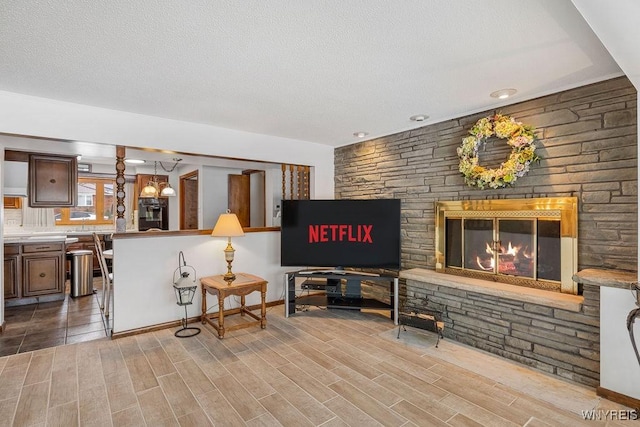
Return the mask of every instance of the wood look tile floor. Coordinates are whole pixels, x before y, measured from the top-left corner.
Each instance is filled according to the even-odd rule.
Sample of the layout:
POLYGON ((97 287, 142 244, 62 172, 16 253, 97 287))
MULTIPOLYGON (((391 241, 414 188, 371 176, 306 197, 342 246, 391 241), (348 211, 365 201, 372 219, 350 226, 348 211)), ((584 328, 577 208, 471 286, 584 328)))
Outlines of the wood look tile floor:
POLYGON ((109 333, 109 321, 102 314, 98 300, 98 292, 101 292, 101 278, 94 278, 94 284, 95 294, 73 298, 69 296, 69 284, 67 280, 67 292, 64 300, 52 302, 10 307, 5 307, 5 319, 6 329, 0 336, 0 356, 27 352, 67 344, 82 342, 106 337, 109 333))
MULTIPOLYGON (((493 357, 446 340, 434 349, 435 337, 428 332, 409 330, 396 339, 397 330, 390 321, 376 314, 345 310, 330 311, 315 309, 284 319, 283 306, 269 309, 267 329, 249 328, 230 332, 220 341, 210 326, 198 325, 203 331, 193 338, 175 338, 171 329, 111 340, 107 338, 0 357, 0 426, 208 426, 494 426, 626 426, 628 422, 583 421, 579 409, 622 408, 616 404, 597 398, 593 390, 547 377, 549 395, 527 385, 530 377, 543 375, 518 366, 509 373, 493 357), (554 399, 564 388, 570 396, 565 399, 554 399)), ((242 321, 238 315, 224 319, 228 323, 242 321)))

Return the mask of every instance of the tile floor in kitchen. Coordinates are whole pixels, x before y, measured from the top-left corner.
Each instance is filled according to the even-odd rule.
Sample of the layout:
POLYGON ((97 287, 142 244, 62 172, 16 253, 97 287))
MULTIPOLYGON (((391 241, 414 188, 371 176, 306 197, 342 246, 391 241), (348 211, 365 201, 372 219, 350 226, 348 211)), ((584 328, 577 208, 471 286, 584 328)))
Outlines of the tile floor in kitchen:
POLYGON ((102 296, 101 291, 102 280, 97 276, 94 280, 94 294, 75 298, 69 296, 69 281, 67 281, 67 291, 65 299, 61 301, 50 302, 5 308, 5 321, 6 329, 0 336, 0 356, 4 356, 67 344, 88 341, 108 336, 110 332, 110 323, 103 317, 98 300, 98 295, 102 296))

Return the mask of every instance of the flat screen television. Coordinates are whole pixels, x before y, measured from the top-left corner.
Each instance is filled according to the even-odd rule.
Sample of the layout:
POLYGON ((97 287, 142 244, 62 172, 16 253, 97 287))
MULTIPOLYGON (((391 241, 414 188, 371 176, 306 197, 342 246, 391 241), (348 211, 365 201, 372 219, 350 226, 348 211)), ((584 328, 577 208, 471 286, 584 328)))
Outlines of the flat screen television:
POLYGON ((282 202, 281 237, 281 266, 340 268, 371 268, 400 269, 400 222, 401 203, 399 199, 371 199, 363 200, 342 199, 338 200, 286 200, 282 202))

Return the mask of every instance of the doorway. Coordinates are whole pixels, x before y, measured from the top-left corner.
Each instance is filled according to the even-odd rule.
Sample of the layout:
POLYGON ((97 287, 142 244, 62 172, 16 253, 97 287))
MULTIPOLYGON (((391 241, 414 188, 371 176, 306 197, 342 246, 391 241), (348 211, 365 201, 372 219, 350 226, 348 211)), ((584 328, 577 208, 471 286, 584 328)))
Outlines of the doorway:
POLYGON ((236 214, 240 222, 243 227, 264 227, 266 222, 265 175, 265 170, 244 170, 241 175, 229 174, 228 203, 230 211, 236 214))
POLYGON ((198 207, 199 203, 198 192, 198 169, 180 176, 180 230, 191 230, 198 229, 198 207))

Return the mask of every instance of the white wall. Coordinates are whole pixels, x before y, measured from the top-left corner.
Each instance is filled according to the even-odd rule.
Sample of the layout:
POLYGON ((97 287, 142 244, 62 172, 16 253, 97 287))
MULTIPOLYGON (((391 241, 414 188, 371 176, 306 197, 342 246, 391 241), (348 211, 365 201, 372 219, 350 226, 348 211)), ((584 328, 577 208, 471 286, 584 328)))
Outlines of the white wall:
POLYGON ((202 196, 200 199, 202 202, 202 229, 213 229, 220 214, 225 213, 228 208, 228 174, 241 174, 241 169, 222 168, 203 166, 201 176, 199 183, 199 188, 202 192, 202 196))
POLYGON ((115 145, 145 148, 151 148, 240 159, 307 165, 314 167, 315 198, 333 198, 333 147, 326 145, 291 139, 226 129, 202 124, 184 122, 105 109, 0 91, 0 132, 76 141, 84 141, 111 145, 115 156, 115 145))
MULTIPOLYGON (((629 290, 602 286, 600 290, 601 305, 600 310, 601 333, 600 338, 600 386, 604 388, 640 400, 640 365, 635 356, 628 331, 626 327, 626 319, 629 312, 635 308, 635 299, 629 290)), ((640 319, 637 319, 634 331, 636 341, 640 346, 640 319)))
POLYGON ((266 215, 265 221, 267 226, 280 226, 279 219, 275 219, 276 211, 276 206, 281 206, 282 188, 282 183, 281 179, 282 175, 280 170, 268 169, 265 175, 265 191, 267 195, 272 194, 271 198, 267 197, 265 201, 266 215))
MULTIPOLYGON (((141 148, 151 148, 188 153, 280 163, 310 165, 315 174, 311 177, 313 195, 318 198, 334 198, 333 147, 304 141, 239 131, 198 124, 141 115, 7 92, 0 90, 0 133, 49 138, 76 142, 56 144, 50 141, 0 136, 0 148, 6 149, 24 150, 63 154, 81 154, 115 158, 115 146, 120 145, 141 148)), ((0 322, 4 322, 4 298, 0 292, 0 322)), ((0 252, 3 256, 3 245, 0 243, 0 252)), ((152 256, 153 249, 144 255, 152 256)), ((0 176, 2 176, 2 166, 0 161, 0 176)), ((0 277, 4 272, 0 266, 0 277)), ((135 257, 140 261, 140 253, 135 257)), ((271 268, 279 267, 279 262, 271 268)))
POLYGON ((262 227, 266 225, 265 218, 266 213, 265 204, 265 177, 266 173, 253 173, 249 175, 250 179, 250 227, 262 227))
MULTIPOLYGON (((223 251, 226 245, 226 238, 214 238, 208 235, 156 237, 114 239, 113 245, 114 253, 114 301, 113 328, 116 333, 177 320, 184 317, 184 308, 177 306, 172 284, 173 276, 178 264, 178 253, 183 251, 187 264, 196 268, 197 278, 224 273, 226 269, 223 251)), ((232 270, 236 273, 245 272, 260 276, 268 281, 267 301, 276 301, 282 299, 284 294, 284 274, 286 269, 280 266, 280 232, 270 232, 248 233, 231 241, 236 252, 232 270)), ((201 311, 201 298, 199 281, 195 281, 198 288, 193 304, 188 307, 188 317, 200 316, 201 311)), ((207 299, 207 303, 213 313, 218 311, 217 299, 210 294, 207 299)), ((247 296, 246 301, 247 305, 260 304, 259 292, 247 296)), ((236 299, 230 298, 225 301, 225 307, 238 307, 236 299)))
POLYGON ((636 0, 617 0, 613 2, 607 2, 588 0, 572 0, 574 5, 620 67, 636 88, 640 91, 640 52, 637 47, 637 42, 640 38, 640 27, 637 22, 640 11, 640 3, 636 0))
POLYGON ((172 197, 168 197, 169 226, 169 230, 180 230, 179 220, 180 214, 179 198, 180 200, 179 191, 179 173, 177 169, 170 173, 163 172, 168 175, 168 180, 170 185, 176 192, 176 196, 172 197))

